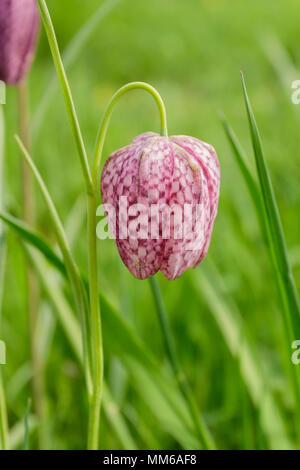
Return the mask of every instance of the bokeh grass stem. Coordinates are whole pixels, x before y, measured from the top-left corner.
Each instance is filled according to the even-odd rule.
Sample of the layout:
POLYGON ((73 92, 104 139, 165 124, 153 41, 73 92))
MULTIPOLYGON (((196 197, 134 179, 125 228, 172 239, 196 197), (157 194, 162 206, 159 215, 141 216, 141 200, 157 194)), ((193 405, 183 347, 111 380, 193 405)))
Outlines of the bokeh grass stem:
POLYGON ((165 308, 157 280, 152 275, 149 280, 155 303, 164 343, 166 352, 178 386, 182 394, 188 405, 192 420, 193 420, 200 444, 205 449, 215 449, 215 444, 209 431, 201 417, 196 401, 191 391, 187 380, 178 363, 172 338, 165 308))
MULTIPOLYGON (((37 318, 39 306, 39 288, 38 281, 31 267, 26 262, 25 270, 27 286, 26 303, 27 312, 29 324, 29 336, 31 360, 33 372, 32 379, 33 405, 40 424, 38 428, 39 442, 40 447, 43 448, 43 442, 42 427, 44 411, 44 394, 43 373, 37 349, 36 330, 37 318)), ((33 178, 30 169, 23 158, 21 159, 22 173, 23 211, 23 215, 24 221, 28 224, 33 225, 35 217, 34 197, 33 188, 33 178)), ((26 79, 18 86, 18 104, 19 130, 21 139, 27 149, 30 150, 29 123, 29 108, 28 83, 26 79)))
POLYGON ((72 255, 60 218, 53 202, 46 186, 41 176, 26 149, 20 139, 17 136, 16 139, 24 157, 32 171, 37 181, 47 206, 51 219, 64 260, 65 265, 71 285, 77 309, 80 315, 81 321, 83 346, 85 362, 85 373, 86 381, 89 397, 91 397, 93 392, 93 387, 91 381, 91 357, 89 345, 89 329, 88 306, 85 289, 77 266, 72 255))
MULTIPOLYGON (((102 318, 106 341, 111 351, 124 362, 134 380, 134 386, 146 402, 158 420, 173 438, 185 449, 195 449, 199 445, 189 410, 177 386, 173 374, 169 374, 166 370, 162 371, 160 365, 138 337, 132 327, 127 324, 108 299, 102 289, 100 293, 100 301, 102 308, 102 318)), ((77 357, 79 348, 77 332, 78 328, 72 320, 70 314, 66 314, 67 309, 66 304, 52 282, 52 276, 43 263, 42 267, 36 264, 35 257, 32 257, 33 252, 28 246, 28 251, 46 292, 58 313, 63 328, 77 357)), ((0 213, 3 219, 21 238, 27 244, 33 247, 38 251, 48 260, 52 267, 67 280, 68 276, 64 265, 56 253, 41 235, 26 227, 22 221, 0 213)), ((82 275, 82 280, 86 289, 88 289, 88 280, 82 275)), ((105 406, 105 390, 103 390, 103 401, 105 406)))
MULTIPOLYGON (((7 408, 2 373, 2 369, 3 365, 0 364, 0 442, 2 450, 6 450, 9 448, 7 408)), ((0 105, 0 210, 2 210, 4 206, 4 166, 5 144, 5 126, 4 115, 2 105, 0 105)), ((0 222, 0 331, 2 331, 1 329, 3 294, 4 281, 6 258, 6 245, 5 230, 3 224, 0 222)))

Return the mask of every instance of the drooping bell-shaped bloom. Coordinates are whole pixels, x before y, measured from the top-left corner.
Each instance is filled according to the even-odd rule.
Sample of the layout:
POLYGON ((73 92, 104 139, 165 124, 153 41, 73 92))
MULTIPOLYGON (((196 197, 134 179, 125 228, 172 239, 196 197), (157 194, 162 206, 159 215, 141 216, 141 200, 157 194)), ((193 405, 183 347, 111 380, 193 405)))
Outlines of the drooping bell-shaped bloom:
POLYGON ((133 140, 131 144, 113 153, 108 159, 102 172, 101 185, 102 200, 110 231, 115 239, 121 258, 132 274, 139 279, 144 279, 155 274, 159 270, 170 280, 176 279, 189 268, 194 268, 200 264, 207 252, 217 211, 220 183, 220 169, 218 159, 213 147, 193 137, 181 136, 163 137, 153 133, 145 133, 133 140))
POLYGON ((0 0, 0 79, 9 85, 18 85, 25 77, 33 59, 38 35, 40 18, 36 0, 0 0))

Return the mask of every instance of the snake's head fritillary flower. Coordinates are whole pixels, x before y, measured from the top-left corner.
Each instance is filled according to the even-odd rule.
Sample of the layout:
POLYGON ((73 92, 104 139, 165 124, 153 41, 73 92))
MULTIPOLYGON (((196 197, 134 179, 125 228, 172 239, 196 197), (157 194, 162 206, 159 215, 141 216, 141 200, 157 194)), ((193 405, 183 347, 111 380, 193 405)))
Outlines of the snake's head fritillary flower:
POLYGON ((40 18, 38 8, 35 0, 0 0, 0 79, 9 85, 16 85, 20 84, 26 75, 33 59, 38 35, 40 18))
POLYGON ((145 133, 134 139, 131 144, 117 151, 110 156, 103 169, 101 183, 102 200, 110 229, 114 236, 121 258, 132 274, 139 279, 144 279, 154 275, 159 269, 170 281, 178 278, 189 268, 194 268, 200 264, 208 251, 218 204, 220 183, 220 169, 217 156, 213 147, 195 138, 180 135, 167 138, 153 133, 145 133))

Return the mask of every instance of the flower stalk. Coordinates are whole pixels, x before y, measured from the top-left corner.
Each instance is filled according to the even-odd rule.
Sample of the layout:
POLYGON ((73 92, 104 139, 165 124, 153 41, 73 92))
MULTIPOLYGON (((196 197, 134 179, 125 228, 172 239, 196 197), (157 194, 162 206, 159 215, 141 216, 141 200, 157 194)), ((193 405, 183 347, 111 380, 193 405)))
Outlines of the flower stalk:
POLYGON ((110 120, 114 107, 121 97, 129 91, 140 89, 149 93, 154 99, 157 105, 159 111, 161 124, 161 135, 168 137, 166 108, 160 95, 155 88, 148 84, 149 83, 135 81, 127 84, 120 88, 112 97, 106 108, 99 130, 97 140, 92 174, 94 187, 95 187, 98 181, 104 143, 110 120))
POLYGON ((89 257, 89 286, 91 315, 90 319, 91 323, 91 332, 93 367, 93 377, 94 391, 92 400, 90 404, 88 444, 88 449, 97 449, 100 423, 100 414, 103 384, 103 355, 102 334, 98 288, 97 244, 96 231, 96 221, 97 187, 104 143, 111 116, 115 105, 121 97, 128 91, 135 89, 142 89, 148 91, 154 98, 160 111, 162 131, 167 136, 167 124, 165 106, 160 96, 156 90, 148 84, 141 82, 134 82, 126 85, 117 91, 110 101, 105 111, 99 130, 95 150, 92 175, 93 189, 88 196, 88 235, 89 257))
MULTIPOLYGON (((141 89, 150 93, 156 101, 161 119, 161 133, 164 137, 168 137, 166 112, 163 100, 155 89, 145 82, 132 82, 119 89, 111 99, 104 113, 97 136, 92 172, 90 171, 85 148, 70 89, 60 54, 59 49, 50 15, 44 0, 37 0, 48 39, 54 62, 62 90, 74 138, 76 143, 85 182, 88 201, 88 250, 90 311, 86 321, 88 328, 83 334, 88 345, 87 350, 91 352, 91 358, 88 356, 88 363, 92 372, 92 392, 89 396, 89 416, 88 449, 98 449, 103 379, 103 351, 100 307, 98 285, 98 273, 96 223, 97 190, 104 143, 110 120, 114 107, 120 98, 128 91, 136 89, 141 89)), ((190 407, 192 416, 197 415, 197 407, 193 400, 184 378, 180 373, 172 346, 170 333, 163 310, 158 310, 162 330, 169 359, 181 390, 190 407)), ((197 423, 202 446, 212 449, 213 445, 200 419, 197 423)), ((157 294, 157 288, 153 290, 157 294)))
MULTIPOLYGON (((149 279, 157 311, 160 326, 164 342, 165 350, 178 386, 189 408, 192 420, 196 429, 200 445, 206 449, 213 449, 215 446, 212 437, 201 418, 197 405, 191 392, 187 381, 178 364, 173 343, 171 332, 169 327, 166 313, 156 279, 151 276, 149 279)), ((98 180, 104 143, 110 120, 114 107, 120 98, 130 90, 141 89, 151 94, 155 100, 160 114, 161 126, 161 135, 168 137, 166 109, 164 103, 158 92, 149 84, 142 82, 132 82, 119 89, 112 97, 105 111, 99 130, 96 145, 93 170, 93 183, 96 187, 98 180)))

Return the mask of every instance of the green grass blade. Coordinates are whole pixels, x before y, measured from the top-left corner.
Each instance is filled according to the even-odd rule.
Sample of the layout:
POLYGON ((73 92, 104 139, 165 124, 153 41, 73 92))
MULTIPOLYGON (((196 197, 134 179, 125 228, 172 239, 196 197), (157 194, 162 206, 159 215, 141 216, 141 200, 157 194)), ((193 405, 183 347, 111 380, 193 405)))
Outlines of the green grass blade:
MULTIPOLYGON (((120 2, 122 0, 108 0, 100 6, 96 11, 78 31, 63 52, 62 57, 66 69, 70 68, 75 62, 81 52, 87 45, 88 41, 99 25, 120 2)), ((43 95, 38 104, 31 122, 31 130, 34 138, 36 137, 43 124, 46 114, 47 109, 53 99, 55 93, 58 88, 58 84, 55 73, 53 73, 46 87, 43 95)))
POLYGON ((243 88, 251 135, 260 185, 265 213, 265 218, 268 231, 269 242, 272 255, 274 269, 280 283, 283 303, 285 307, 286 324, 289 325, 289 333, 291 338, 296 339, 300 337, 300 304, 290 264, 278 208, 276 201, 272 183, 265 159, 260 136, 247 92, 244 78, 242 77, 243 88))
MULTIPOLYGON (((186 448, 197 448, 197 441, 189 412, 177 388, 173 377, 168 374, 162 374, 160 366, 136 336, 134 332, 127 324, 102 293, 100 298, 103 318, 103 328, 105 332, 105 341, 111 351, 120 357, 126 365, 134 379, 134 383, 141 394, 147 389, 149 391, 151 387, 154 394, 161 399, 161 408, 156 405, 156 401, 151 399, 151 393, 147 397, 149 406, 156 417, 170 433, 176 439, 186 448), (136 367, 137 361, 141 368, 136 367)), ((78 327, 74 328, 68 324, 66 318, 61 318, 66 334, 75 333, 68 337, 79 358, 78 327)), ((53 302, 53 293, 57 294, 54 305, 61 310, 62 300, 58 301, 59 297, 51 281, 51 277, 48 271, 43 284, 53 302)), ((31 243, 36 249, 40 250, 40 243, 34 244, 34 238, 24 237, 24 241, 31 243)), ((60 269, 59 264, 55 262, 51 265, 65 277, 66 269, 60 269)), ((39 276, 45 276, 45 266, 38 270, 39 276)), ((51 255, 46 259, 50 262, 56 257, 51 255)), ((68 308, 64 305, 64 311, 68 308)), ((16 230, 14 226, 11 227, 16 230)))
POLYGON ((42 194, 50 215, 52 224, 56 234, 58 243, 61 250, 71 286, 77 310, 80 316, 83 334, 83 345, 85 353, 85 357, 86 365, 85 369, 87 386, 89 394, 93 393, 92 392, 91 371, 92 359, 91 351, 89 347, 90 342, 88 341, 89 335, 89 308, 86 290, 84 285, 80 276, 79 270, 72 255, 67 238, 61 221, 52 199, 45 183, 29 154, 23 144, 17 136, 16 138, 17 142, 23 155, 33 174, 37 182, 42 194))
POLYGON ((104 337, 106 347, 120 357, 130 371, 134 384, 141 395, 145 399, 152 412, 161 423, 164 428, 185 448, 197 448, 198 442, 197 437, 190 414, 185 402, 182 398, 172 374, 162 373, 160 365, 137 337, 132 329, 112 306, 102 293, 101 296, 101 302, 104 337))
MULTIPOLYGON (((44 260, 39 257, 36 251, 29 247, 26 248, 31 261, 37 272, 44 290, 56 310, 60 323, 79 362, 82 362, 82 345, 80 327, 78 321, 74 316, 71 309, 62 292, 61 288, 58 284, 54 272, 49 270, 44 260)), ((35 245, 35 248, 39 249, 39 245, 35 245)), ((52 264, 58 269, 60 268, 56 265, 52 264)), ((52 258, 47 260, 51 262, 52 258)), ((64 271, 60 270, 62 275, 64 271)))
MULTIPOLYGON (((247 92, 244 78, 242 74, 242 83, 251 136, 262 197, 266 224, 271 258, 274 272, 283 306, 283 316, 287 346, 287 355, 289 353, 292 342, 300 337, 300 302, 288 256, 288 253, 277 204, 271 179, 266 162, 259 132, 249 98, 247 92)), ((291 368, 290 370, 292 378, 296 405, 296 413, 298 417, 296 426, 300 436, 300 374, 290 360, 291 368)))
POLYGON ((252 401, 259 412, 259 418, 262 429, 272 449, 292 449, 293 445, 287 433, 283 419, 267 382, 261 369, 253 347, 246 335, 243 323, 242 318, 233 300, 226 297, 222 290, 220 276, 215 269, 212 273, 203 273, 203 269, 196 272, 199 274, 190 277, 196 291, 201 297, 205 299, 215 319, 221 333, 228 348, 232 355, 238 361, 241 376, 247 388, 252 401))
MULTIPOLYGON (((43 287, 49 299, 54 307, 61 325, 79 364, 83 367, 83 359, 81 337, 80 326, 71 309, 62 291, 58 281, 56 272, 50 269, 37 251, 27 247, 28 254, 36 270, 43 287)), ((107 386, 105 386, 103 401, 104 409, 106 415, 125 449, 136 449, 137 445, 131 435, 126 423, 111 396, 107 386)), ((54 263, 54 267, 58 268, 54 263)), ((62 275, 64 271, 60 271, 62 275)))
MULTIPOLYGON (((103 328, 105 332, 105 337, 110 351, 115 353, 123 360, 134 379, 134 384, 158 420, 162 423, 164 428, 184 447, 188 449, 197 447, 197 440, 189 429, 192 425, 189 413, 176 388, 173 378, 166 378, 160 371, 160 366, 142 344, 133 331, 119 315, 104 296, 101 296, 101 303, 103 319, 103 328)), ((31 248, 30 256, 47 293, 57 312, 66 334, 78 359, 81 360, 79 326, 76 327, 77 333, 70 335, 73 329, 68 326, 71 322, 75 325, 76 320, 66 302, 62 300, 62 293, 58 292, 58 287, 53 274, 31 248)), ((123 435, 125 423, 122 424, 120 439, 123 435)), ((110 413, 107 409, 106 414, 110 413)))

